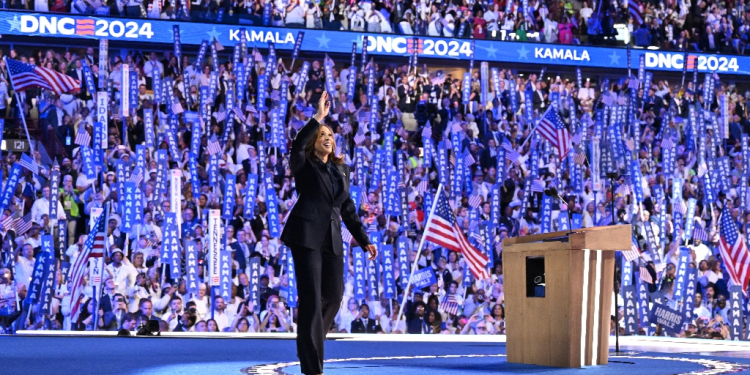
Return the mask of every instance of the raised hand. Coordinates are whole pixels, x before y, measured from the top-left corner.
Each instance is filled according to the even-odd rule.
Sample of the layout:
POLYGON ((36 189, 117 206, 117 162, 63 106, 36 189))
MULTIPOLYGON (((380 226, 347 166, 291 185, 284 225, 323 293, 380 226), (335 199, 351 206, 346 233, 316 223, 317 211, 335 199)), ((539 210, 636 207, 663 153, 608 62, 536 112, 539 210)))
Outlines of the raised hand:
POLYGON ((328 114, 330 109, 330 105, 329 96, 327 92, 323 91, 317 106, 317 111, 314 117, 320 124, 323 120, 328 114))

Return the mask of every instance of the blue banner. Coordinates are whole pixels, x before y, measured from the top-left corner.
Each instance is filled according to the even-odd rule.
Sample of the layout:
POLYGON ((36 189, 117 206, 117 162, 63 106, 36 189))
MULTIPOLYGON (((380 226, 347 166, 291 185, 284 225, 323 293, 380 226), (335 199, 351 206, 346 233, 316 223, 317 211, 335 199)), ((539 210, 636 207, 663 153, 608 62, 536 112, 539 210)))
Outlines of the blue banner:
POLYGON ((693 309, 698 277, 697 276, 698 269, 694 268, 686 268, 687 273, 686 282, 683 304, 681 305, 689 308, 683 308, 683 324, 689 323, 693 321, 694 315, 694 309, 693 309))
POLYGON ((289 307, 293 308, 297 307, 298 303, 298 294, 296 278, 295 266, 293 257, 291 253, 291 250, 287 249, 287 256, 286 258, 287 262, 286 266, 287 266, 288 283, 287 290, 287 303, 289 307))
POLYGON ((410 271, 410 266, 408 252, 408 239, 403 236, 399 236, 396 241, 398 261, 399 271, 399 283, 402 288, 405 288, 408 282, 410 271))
POLYGON ((89 94, 92 94, 96 92, 96 89, 94 83, 93 75, 91 70, 86 59, 82 59, 82 67, 84 76, 84 80, 81 83, 81 87, 83 88, 85 83, 85 86, 86 89, 89 94))
POLYGON ((277 194, 274 185, 273 178, 273 174, 267 173, 264 178, 267 212, 267 220, 271 237, 274 238, 279 238, 281 233, 279 215, 277 201, 277 194))
POLYGON ((729 309, 726 316, 727 320, 725 323, 729 325, 730 329, 731 340, 738 341, 743 339, 743 307, 742 309, 743 301, 743 293, 741 285, 733 285, 729 287, 729 291, 730 297, 727 302, 729 309))
POLYGON ((236 192, 236 176, 232 174, 225 174, 225 185, 223 201, 222 208, 222 219, 226 220, 230 220, 233 218, 235 202, 236 192))
POLYGON ((181 277, 181 260, 180 239, 179 228, 177 224, 177 219, 175 213, 167 212, 164 215, 164 220, 163 227, 164 235, 162 245, 162 263, 170 265, 170 279, 176 279, 181 277))
POLYGON ((256 313, 260 313, 260 276, 261 272, 260 265, 260 257, 251 257, 248 267, 249 269, 249 289, 250 295, 246 296, 253 304, 256 313))
POLYGON ((247 179, 244 200, 244 207, 243 218, 250 219, 254 217, 255 201, 257 193, 258 185, 258 175, 254 174, 247 175, 247 179))
POLYGON ((233 301, 232 296, 232 292, 231 288, 232 284, 232 252, 228 250, 220 250, 220 257, 219 268, 220 274, 219 291, 218 296, 222 298, 225 302, 228 301, 233 301))
POLYGON ((638 299, 638 312, 640 327, 648 334, 650 328, 649 305, 649 298, 648 285, 638 277, 636 277, 636 284, 638 299))
POLYGON ((59 195, 60 173, 59 169, 53 169, 50 175, 49 184, 50 188, 49 199, 49 216, 50 220, 54 220, 58 218, 59 195))
POLYGON ((199 290, 200 279, 199 278, 199 267, 198 260, 197 245, 195 241, 185 241, 185 268, 187 280, 186 281, 186 288, 188 293, 197 294, 199 290))
POLYGON ((123 198, 124 201, 122 223, 121 226, 121 231, 125 233, 132 233, 136 215, 135 210, 136 190, 136 186, 134 182, 124 182, 124 190, 125 194, 123 198))
POLYGON ((380 246, 382 257, 382 269, 384 287, 383 294, 386 299, 396 298, 396 291, 394 265, 394 261, 393 244, 385 244, 380 246))
POLYGON ((628 334, 638 334, 637 304, 636 297, 637 291, 635 285, 622 286, 622 291, 624 306, 624 317, 625 329, 628 334))
POLYGON ((353 294, 355 299, 361 300, 366 298, 366 287, 365 264, 365 255, 360 247, 354 247, 352 250, 353 261, 354 275, 354 287, 353 294))

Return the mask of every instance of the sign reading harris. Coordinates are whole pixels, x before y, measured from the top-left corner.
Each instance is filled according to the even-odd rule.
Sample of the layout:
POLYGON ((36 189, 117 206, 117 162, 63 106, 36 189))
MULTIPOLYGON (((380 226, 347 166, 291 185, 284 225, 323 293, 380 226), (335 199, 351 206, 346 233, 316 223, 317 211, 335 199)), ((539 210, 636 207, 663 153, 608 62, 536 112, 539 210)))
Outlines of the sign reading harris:
POLYGON ((653 308, 650 312, 651 318, 650 316, 651 323, 659 324, 668 332, 674 334, 679 334, 682 329, 682 314, 679 312, 670 308, 665 304, 654 304, 653 308))
MULTIPOLYGON (((10 11, 0 13, 0 34, 7 35, 100 39, 173 44, 173 26, 180 25, 180 41, 182 45, 200 46, 204 40, 217 39, 222 45, 233 45, 245 39, 248 44, 273 43, 277 49, 294 50, 300 33, 304 33, 300 51, 326 51, 330 53, 351 54, 353 42, 357 44, 358 50, 365 46, 363 54, 402 56, 414 50, 415 44, 417 56, 470 60, 473 54, 475 60, 483 61, 506 62, 608 68, 625 68, 628 63, 627 52, 624 48, 604 48, 588 46, 567 46, 530 43, 481 40, 459 40, 444 38, 418 37, 416 45, 413 37, 390 34, 364 34, 360 33, 309 29, 303 30, 216 24, 190 23, 156 20, 139 20, 15 12, 10 11), (241 30, 245 32, 244 38, 240 36, 241 30), (472 41, 475 45, 472 52, 472 41)), ((750 57, 740 56, 723 56, 695 53, 685 56, 683 52, 635 50, 631 51, 630 68, 638 69, 642 55, 646 70, 666 70, 680 72, 685 68, 705 73, 714 72, 723 73, 750 74, 750 57)))

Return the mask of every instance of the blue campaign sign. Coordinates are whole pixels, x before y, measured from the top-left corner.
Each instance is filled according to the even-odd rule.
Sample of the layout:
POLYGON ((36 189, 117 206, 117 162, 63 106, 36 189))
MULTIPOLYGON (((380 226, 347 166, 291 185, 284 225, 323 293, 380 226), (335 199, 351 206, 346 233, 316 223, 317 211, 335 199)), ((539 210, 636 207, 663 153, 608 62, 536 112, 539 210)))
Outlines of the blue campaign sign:
POLYGON ((232 270, 231 266, 232 262, 231 261, 232 255, 231 251, 220 251, 220 272, 219 295, 226 301, 231 301, 231 285, 232 281, 231 270, 232 270))
POLYGON ((431 267, 427 267, 417 271, 413 274, 412 283, 416 289, 420 289, 428 287, 436 282, 436 277, 434 272, 431 267))
POLYGON ((674 335, 679 334, 682 329, 682 314, 672 309, 667 304, 655 304, 650 312, 650 317, 651 323, 660 324, 664 330, 674 335))
POLYGON ((393 264, 394 261, 393 244, 388 244, 386 245, 381 245, 382 255, 382 272, 383 276, 384 288, 383 292, 385 298, 396 298, 396 289, 394 275, 395 274, 393 264))
POLYGON ((354 291, 353 289, 354 298, 360 300, 366 298, 365 290, 366 286, 365 267, 365 258, 364 253, 360 247, 354 247, 352 250, 354 273, 354 291))
MULTIPOLYGON (((552 45, 539 43, 481 40, 460 40, 445 38, 424 37, 308 29, 290 29, 233 25, 177 22, 173 21, 106 18, 6 11, 0 14, 0 34, 4 35, 70 38, 168 44, 174 44, 173 26, 180 25, 180 45, 201 46, 206 39, 212 42, 214 38, 224 45, 234 45, 244 39, 250 44, 264 47, 273 42, 275 48, 293 52, 299 40, 300 51, 326 51, 330 53, 351 54, 353 42, 360 51, 364 45, 363 60, 366 54, 403 56, 409 53, 409 45, 414 45, 414 38, 421 47, 416 51, 419 58, 435 58, 482 61, 608 68, 625 68, 628 62, 626 49, 571 45, 552 45), (80 26, 89 26, 92 22, 95 30, 80 26), (240 36, 241 30, 245 32, 244 38, 240 36)), ((684 52, 632 49, 629 68, 638 69, 642 58, 647 70, 663 70, 682 72, 683 67, 696 67, 700 73, 714 72, 750 75, 750 56, 726 56, 697 53, 691 53, 685 56, 684 52)))
POLYGON ((408 255, 408 245, 407 238, 403 236, 399 236, 396 243, 397 248, 397 252, 399 271, 399 283, 403 289, 405 288, 409 280, 410 266, 408 255))

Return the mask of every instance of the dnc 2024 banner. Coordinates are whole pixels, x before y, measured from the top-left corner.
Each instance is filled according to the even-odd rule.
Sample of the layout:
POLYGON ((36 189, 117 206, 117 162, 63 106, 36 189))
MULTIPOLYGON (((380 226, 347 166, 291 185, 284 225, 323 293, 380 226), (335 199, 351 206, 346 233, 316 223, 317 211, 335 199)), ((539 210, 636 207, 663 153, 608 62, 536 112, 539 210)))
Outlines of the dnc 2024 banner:
MULTIPOLYGON (((0 15, 0 34, 5 35, 100 39, 128 42, 172 44, 173 40, 173 25, 180 25, 182 45, 200 45, 202 41, 216 39, 224 45, 231 46, 240 42, 240 29, 245 28, 247 45, 264 48, 272 41, 277 49, 293 49, 298 32, 305 32, 301 51, 350 54, 352 50, 352 44, 356 42, 360 53, 364 38, 368 38, 367 47, 368 54, 402 57, 406 54, 413 54, 415 47, 418 57, 470 60, 474 41, 474 59, 479 61, 573 66, 603 68, 627 68, 627 51, 623 48, 610 48, 586 46, 569 46, 534 43, 439 38, 310 29, 288 29, 242 25, 228 25, 141 19, 125 19, 25 12, 2 11, 0 15)), ((640 56, 645 55, 646 68, 652 70, 681 71, 686 63, 689 71, 695 66, 701 72, 713 72, 729 74, 750 75, 750 57, 714 55, 690 52, 686 60, 683 52, 675 52, 632 49, 630 67, 637 69, 640 56)))

